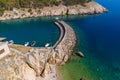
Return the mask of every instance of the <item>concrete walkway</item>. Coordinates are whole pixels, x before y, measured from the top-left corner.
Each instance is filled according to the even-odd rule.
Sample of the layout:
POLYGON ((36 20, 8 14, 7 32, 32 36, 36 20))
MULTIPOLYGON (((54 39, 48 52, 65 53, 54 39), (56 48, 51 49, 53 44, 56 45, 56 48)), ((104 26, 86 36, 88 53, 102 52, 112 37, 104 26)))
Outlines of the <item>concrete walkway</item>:
POLYGON ((60 30, 60 36, 56 43, 53 45, 53 49, 54 49, 58 46, 56 45, 60 45, 59 44, 62 40, 64 37, 66 31, 65 26, 60 22, 62 21, 56 21, 55 23, 58 27, 60 30))

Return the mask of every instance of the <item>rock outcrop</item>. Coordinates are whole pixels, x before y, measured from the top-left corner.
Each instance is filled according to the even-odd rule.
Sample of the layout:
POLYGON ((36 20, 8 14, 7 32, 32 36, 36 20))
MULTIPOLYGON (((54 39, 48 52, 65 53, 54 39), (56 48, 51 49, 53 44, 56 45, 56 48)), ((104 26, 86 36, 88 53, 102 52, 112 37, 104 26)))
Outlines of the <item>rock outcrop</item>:
POLYGON ((31 17, 46 16, 51 16, 66 15, 72 15, 85 14, 89 14, 102 13, 107 11, 107 9, 106 9, 99 4, 95 2, 90 2, 85 4, 84 5, 84 6, 81 5, 67 6, 62 5, 50 7, 45 7, 41 9, 39 8, 35 9, 29 8, 16 9, 15 7, 12 11, 5 11, 1 17, 0 16, 0 20, 4 20, 15 19, 24 18, 31 17))
POLYGON ((66 63, 64 62, 68 62, 67 61, 70 55, 71 55, 76 43, 76 36, 74 30, 67 24, 63 21, 59 21, 55 24, 60 28, 61 34, 61 35, 59 39, 53 47, 39 48, 32 48, 26 53, 24 53, 16 49, 12 48, 10 48, 11 52, 11 54, 7 55, 4 59, 0 60, 0 80, 57 80, 55 66, 58 65, 62 65, 66 63))
POLYGON ((109 10, 107 10, 107 9, 103 7, 99 4, 95 2, 90 2, 85 4, 84 5, 84 6, 79 5, 73 6, 69 6, 68 9, 68 14, 72 14, 70 15, 74 14, 72 15, 81 14, 98 14, 103 13, 109 10))
POLYGON ((36 80, 36 73, 32 68, 31 69, 27 63, 26 65, 25 58, 24 57, 19 55, 14 52, 10 52, 12 53, 10 54, 6 57, 4 59, 0 60, 0 80, 36 80))

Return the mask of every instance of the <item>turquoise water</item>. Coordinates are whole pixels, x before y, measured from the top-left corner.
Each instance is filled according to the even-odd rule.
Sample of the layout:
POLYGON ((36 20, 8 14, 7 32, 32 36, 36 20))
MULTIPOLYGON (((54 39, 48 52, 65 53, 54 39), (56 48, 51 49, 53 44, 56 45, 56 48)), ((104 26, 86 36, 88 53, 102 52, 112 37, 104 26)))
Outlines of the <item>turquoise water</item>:
POLYGON ((59 30, 54 23, 54 19, 55 21, 54 17, 53 19, 49 19, 49 17, 44 18, 40 17, 42 18, 31 18, 25 19, 15 20, 1 21, 0 24, 0 37, 5 37, 7 38, 6 41, 13 40, 15 44, 24 44, 25 42, 29 42, 31 43, 32 41, 36 41, 36 45, 34 46, 39 47, 43 47, 46 43, 50 43, 50 47, 51 46, 55 43, 59 36, 59 30))
MULTIPOLYGON (((82 51, 85 55, 86 56, 85 59, 82 59, 81 62, 85 64, 84 65, 88 66, 89 70, 90 68, 96 77, 97 75, 98 79, 97 80, 120 80, 120 12, 118 8, 120 8, 120 4, 119 6, 120 1, 116 0, 95 0, 105 6, 109 11, 109 12, 104 14, 91 16, 82 16, 84 17, 78 16, 74 18, 70 18, 69 20, 65 20, 70 24, 71 24, 76 31, 78 39, 78 41, 77 50, 78 50, 82 51)), ((95 80, 97 79, 95 78, 91 79, 88 80, 95 80)), ((80 75, 79 73, 78 75, 80 75)))
MULTIPOLYGON (((119 2, 120 4, 120 1, 116 0, 95 0, 98 2, 105 6, 105 7, 109 9, 109 12, 104 14, 98 15, 93 15, 87 16, 89 15, 81 16, 67 16, 59 17, 64 20, 73 27, 76 32, 78 40, 78 45, 77 43, 76 51, 82 51, 85 55, 85 57, 81 59, 80 57, 80 63, 78 62, 79 58, 77 56, 77 59, 67 64, 69 65, 74 63, 75 66, 71 66, 73 67, 71 69, 74 71, 80 69, 81 69, 81 65, 84 64, 85 72, 83 73, 84 74, 75 72, 77 74, 71 75, 73 74, 69 75, 75 80, 78 80, 75 75, 79 76, 80 75, 88 75, 89 77, 93 75, 97 77, 98 78, 91 78, 87 80, 120 80, 120 16, 120 12, 118 8, 120 7, 119 2), (93 73, 91 75, 87 74, 89 73, 93 73), (88 69, 89 69, 87 73, 86 70, 88 69), (77 65, 77 69, 76 67, 77 65)), ((24 44, 24 42, 29 41, 29 42, 34 41, 38 42, 36 46, 43 46, 47 43, 51 43, 52 46, 56 41, 57 40, 59 35, 59 31, 57 27, 54 24, 55 17, 41 17, 43 18, 38 18, 24 19, 20 20, 4 21, 0 22, 0 37, 6 37, 8 41, 9 40, 13 39, 15 43, 20 44, 24 44)))

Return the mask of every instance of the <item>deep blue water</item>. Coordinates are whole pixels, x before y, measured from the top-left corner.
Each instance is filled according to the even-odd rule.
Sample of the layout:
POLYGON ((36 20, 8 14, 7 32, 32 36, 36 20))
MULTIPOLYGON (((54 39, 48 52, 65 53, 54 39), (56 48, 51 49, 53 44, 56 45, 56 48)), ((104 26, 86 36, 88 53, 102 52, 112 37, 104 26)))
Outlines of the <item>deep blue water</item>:
MULTIPOLYGON (((119 11, 120 5, 119 6, 120 1, 118 0, 95 0, 98 2, 108 9, 110 11, 107 13, 102 14, 98 15, 74 16, 69 16, 59 17, 64 20, 73 27, 76 32, 78 40, 78 43, 76 48, 77 52, 78 50, 82 51, 85 55, 85 58, 81 60, 84 63, 91 69, 96 76, 99 76, 98 80, 120 80, 120 9, 119 11)), ((24 42, 29 41, 29 42, 34 41, 38 42, 37 43, 37 46, 43 46, 47 43, 51 43, 51 45, 55 43, 58 38, 59 34, 59 30, 58 29, 54 24, 55 17, 43 17, 41 18, 16 20, 10 21, 6 21, 0 22, 0 37, 6 37, 8 41, 9 40, 12 40, 11 39, 15 41, 15 43, 20 44, 24 44, 24 42)))
POLYGON ((79 17, 75 19, 68 20, 69 23, 71 23, 76 26, 85 33, 88 40, 88 43, 90 43, 86 46, 89 46, 90 50, 96 53, 101 54, 99 55, 95 55, 98 57, 102 57, 104 61, 105 60, 114 61, 114 60, 119 61, 116 59, 119 59, 120 51, 120 12, 118 8, 120 7, 119 3, 120 1, 116 0, 116 1, 111 0, 105 1, 107 0, 96 0, 100 3, 106 7, 109 11, 109 12, 104 14, 92 16, 87 16, 82 18, 82 19, 79 17), (106 58, 107 56, 107 60, 106 58), (111 59, 108 59, 109 58, 111 59))
POLYGON ((109 12, 107 13, 102 14, 98 15, 85 16, 81 17, 81 16, 67 20, 66 21, 73 26, 76 31, 78 39, 78 43, 77 50, 81 50, 86 56, 86 60, 88 61, 83 60, 89 68, 93 71, 96 76, 99 76, 99 80, 120 80, 120 9, 119 11, 120 5, 120 1, 118 0, 95 0, 98 2, 109 10, 109 12))

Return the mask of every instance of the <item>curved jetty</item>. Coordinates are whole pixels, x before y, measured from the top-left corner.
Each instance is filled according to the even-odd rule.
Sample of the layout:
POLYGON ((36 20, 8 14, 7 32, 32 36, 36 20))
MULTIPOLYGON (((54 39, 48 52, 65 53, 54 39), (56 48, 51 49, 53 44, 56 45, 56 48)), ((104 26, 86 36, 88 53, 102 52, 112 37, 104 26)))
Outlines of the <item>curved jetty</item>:
POLYGON ((27 54, 29 55, 25 55, 27 60, 27 62, 32 69, 33 67, 33 70, 35 70, 37 76, 41 75, 43 77, 47 76, 50 72, 51 71, 52 73, 51 68, 56 69, 50 66, 53 65, 61 65, 65 64, 65 63, 68 59, 69 57, 72 53, 76 43, 76 36, 74 31, 68 24, 63 21, 56 21, 55 23, 60 30, 61 34, 60 32, 60 36, 57 42, 51 47, 36 49, 35 47, 34 50, 31 52, 27 54))
MULTIPOLYGON (((1 65, 5 67, 1 67, 1 71, 0 72, 2 72, 5 70, 6 72, 3 74, 1 75, 8 74, 10 75, 5 75, 5 80, 13 79, 14 78, 16 80, 19 78, 22 80, 58 80, 56 75, 57 75, 56 69, 56 65, 63 65, 67 61, 69 57, 72 53, 76 43, 76 36, 74 31, 68 24, 63 21, 56 21, 55 23, 60 30, 60 36, 58 40, 52 47, 46 47, 40 48, 28 47, 17 45, 9 45, 11 46, 10 49, 12 54, 8 54, 10 55, 6 57, 4 61, 4 59, 0 61, 1 65), (16 73, 17 74, 10 74, 6 71, 8 71, 16 73), (5 69, 6 64, 9 68, 5 69), (8 78, 11 76, 12 76, 12 78, 8 78), (29 51, 26 51, 27 49, 29 51), (25 48, 26 50, 24 50, 25 48), (10 62, 11 64, 9 64, 10 62), (11 66, 12 65, 12 68, 11 66)), ((4 78, 0 77, 1 80, 4 80, 2 79, 4 78)))
POLYGON ((72 53, 76 43, 76 36, 74 31, 68 24, 63 21, 59 21, 59 20, 55 22, 55 23, 60 30, 61 34, 60 32, 60 36, 58 40, 52 47, 42 48, 38 49, 34 48, 36 50, 32 50, 34 51, 27 54, 29 55, 26 55, 27 63, 28 63, 30 67, 34 69, 37 75, 38 77, 38 75, 45 76, 49 74, 49 70, 48 68, 49 66, 51 70, 51 66, 49 65, 61 65, 65 64, 65 61, 66 63, 69 57, 72 53), (37 54, 36 52, 37 50, 37 54), (43 65, 40 65, 41 64, 43 65))
POLYGON ((58 40, 54 46, 53 47, 54 50, 57 51, 58 54, 61 54, 66 55, 66 56, 71 54, 73 50, 74 46, 75 48, 76 40, 76 36, 74 31, 68 24, 63 21, 56 21, 55 23, 59 28, 61 32, 61 34, 58 40))

